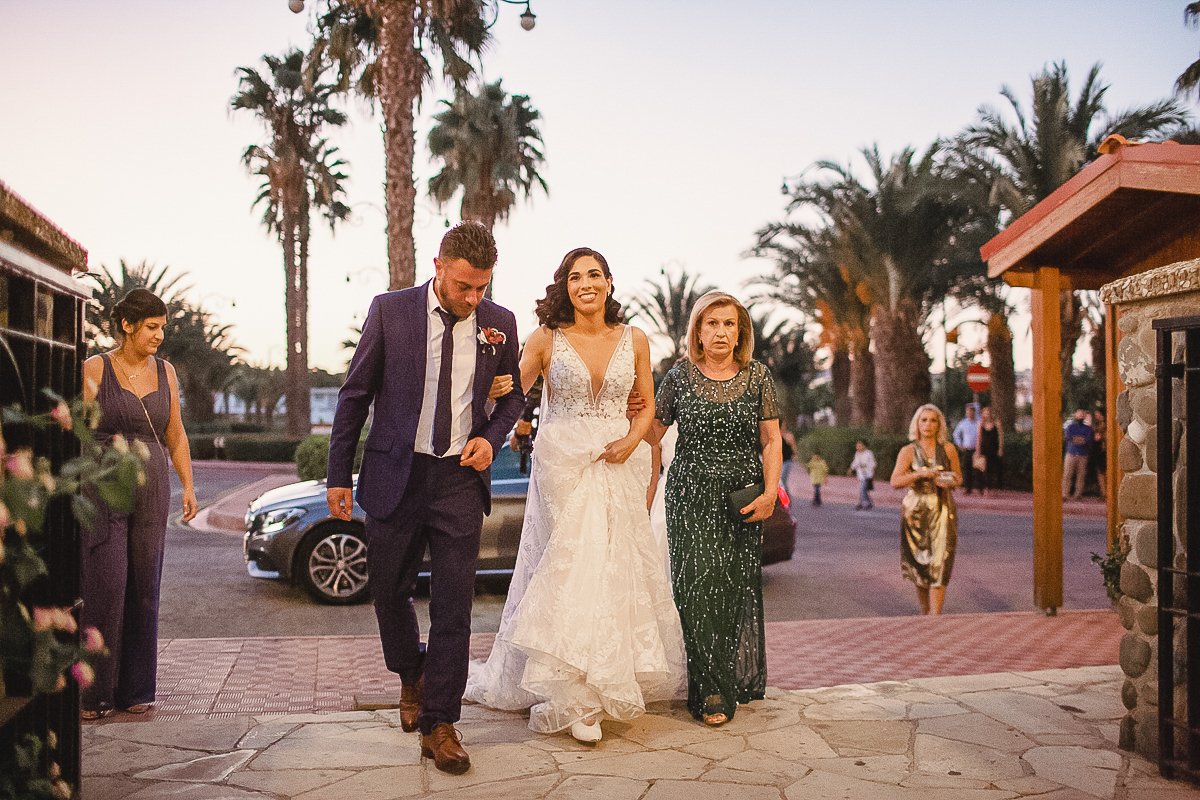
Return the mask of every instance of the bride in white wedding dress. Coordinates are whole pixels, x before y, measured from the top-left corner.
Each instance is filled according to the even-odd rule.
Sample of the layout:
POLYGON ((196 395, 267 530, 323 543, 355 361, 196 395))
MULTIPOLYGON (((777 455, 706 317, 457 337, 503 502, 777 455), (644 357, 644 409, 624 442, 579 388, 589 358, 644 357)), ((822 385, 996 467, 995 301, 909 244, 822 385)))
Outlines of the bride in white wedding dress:
POLYGON ((642 397, 654 397, 646 334, 619 322, 620 306, 612 297, 611 273, 602 255, 586 247, 568 252, 536 310, 543 325, 529 337, 521 358, 521 381, 527 389, 543 374, 546 383, 519 554, 495 642, 486 664, 473 664, 465 696, 470 701, 505 710, 530 709, 530 729, 546 734, 568 729, 581 742, 599 741, 601 719, 629 720, 645 712, 646 703, 680 697, 687 677, 680 622, 660 548, 656 544, 646 507, 651 465, 650 447, 642 440, 654 417, 653 403, 629 420, 626 415, 628 394, 636 388, 642 397))

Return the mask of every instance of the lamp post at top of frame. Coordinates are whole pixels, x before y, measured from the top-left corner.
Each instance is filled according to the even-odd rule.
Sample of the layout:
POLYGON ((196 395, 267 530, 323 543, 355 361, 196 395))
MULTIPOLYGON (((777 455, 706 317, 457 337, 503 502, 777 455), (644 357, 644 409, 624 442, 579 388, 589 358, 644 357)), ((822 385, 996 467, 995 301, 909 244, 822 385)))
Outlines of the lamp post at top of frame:
MULTIPOLYGON (((496 0, 495 13, 491 21, 484 26, 489 29, 494 26, 499 16, 499 4, 524 5, 524 10, 519 17, 520 24, 523 30, 529 31, 533 30, 536 24, 536 15, 531 11, 530 0, 496 0)), ((305 0, 288 0, 288 7, 293 13, 300 14, 305 10, 305 0)))

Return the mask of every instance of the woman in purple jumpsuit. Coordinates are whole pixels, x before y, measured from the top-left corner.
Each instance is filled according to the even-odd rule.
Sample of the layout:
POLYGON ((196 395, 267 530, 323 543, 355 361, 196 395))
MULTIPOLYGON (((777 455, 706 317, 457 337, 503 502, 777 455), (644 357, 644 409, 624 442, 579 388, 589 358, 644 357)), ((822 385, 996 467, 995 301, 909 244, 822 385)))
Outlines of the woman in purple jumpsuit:
POLYGON ((183 519, 190 520, 197 511, 187 437, 180 416, 177 376, 172 365, 154 356, 163 341, 168 309, 157 296, 145 289, 134 289, 112 311, 113 328, 122 342, 116 350, 88 359, 83 366, 85 400, 95 399, 102 414, 96 437, 116 448, 129 447, 148 456, 145 466, 145 483, 137 488, 131 512, 118 511, 92 495, 97 511, 94 523, 83 532, 82 583, 83 623, 100 629, 111 655, 96 666, 96 681, 82 696, 82 716, 85 720, 101 718, 115 708, 138 714, 148 711, 155 698, 157 662, 157 631, 162 562, 170 494, 168 456, 173 462, 183 488, 183 519))

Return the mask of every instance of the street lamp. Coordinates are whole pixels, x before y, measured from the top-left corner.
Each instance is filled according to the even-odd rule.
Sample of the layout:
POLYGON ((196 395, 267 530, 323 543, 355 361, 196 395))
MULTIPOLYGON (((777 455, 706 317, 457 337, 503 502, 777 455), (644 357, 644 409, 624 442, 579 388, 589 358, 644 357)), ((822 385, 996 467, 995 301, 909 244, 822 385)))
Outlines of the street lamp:
MULTIPOLYGON (((515 5, 524 5, 524 11, 519 17, 521 28, 526 31, 531 31, 536 26, 536 15, 530 10, 530 0, 497 0, 497 3, 503 3, 515 5)), ((288 8, 294 13, 299 14, 303 12, 305 7, 305 0, 288 0, 288 8)), ((498 19, 499 5, 496 5, 496 14, 491 22, 484 26, 490 29, 498 19)))

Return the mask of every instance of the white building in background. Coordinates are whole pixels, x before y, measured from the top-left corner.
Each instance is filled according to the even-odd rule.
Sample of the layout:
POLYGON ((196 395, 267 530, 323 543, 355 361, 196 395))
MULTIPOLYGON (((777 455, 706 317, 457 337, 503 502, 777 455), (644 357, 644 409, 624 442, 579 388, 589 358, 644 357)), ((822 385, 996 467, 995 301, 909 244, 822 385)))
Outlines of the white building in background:
MULTIPOLYGON (((339 387, 310 388, 310 422, 315 433, 328 433, 331 429, 337 402, 339 387)), ((215 393, 214 398, 214 413, 244 419, 248 408, 242 399, 231 393, 215 393)), ((281 397, 275 406, 274 417, 279 419, 286 415, 287 406, 285 397, 281 397)))

